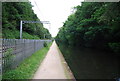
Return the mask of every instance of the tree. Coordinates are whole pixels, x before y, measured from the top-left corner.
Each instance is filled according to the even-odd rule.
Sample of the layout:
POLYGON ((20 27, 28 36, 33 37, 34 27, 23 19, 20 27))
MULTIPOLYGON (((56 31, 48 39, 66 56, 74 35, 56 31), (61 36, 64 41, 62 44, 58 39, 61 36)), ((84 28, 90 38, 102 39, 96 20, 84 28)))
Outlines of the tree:
MULTIPOLYGON (((20 22, 21 20, 36 21, 40 21, 37 16, 32 9, 32 6, 30 2, 14 2, 6 3, 8 2, 3 2, 2 7, 2 21, 3 27, 2 25, 3 34, 3 38, 19 38, 19 34, 20 26, 19 28, 20 22)), ((42 38, 40 39, 44 38, 44 34, 49 34, 49 37, 46 38, 51 38, 51 36, 48 30, 43 27, 43 24, 37 23, 31 24, 33 23, 25 23, 27 24, 23 24, 23 36, 24 34, 23 38, 32 38, 30 39, 35 38, 37 39, 42 38)))
POLYGON ((65 22, 63 26, 60 30, 56 38, 58 40, 60 40, 64 42, 67 41, 69 45, 78 45, 88 47, 92 47, 100 49, 104 49, 111 50, 114 52, 118 53, 120 48, 120 44, 119 46, 120 40, 120 6, 120 2, 114 3, 105 3, 107 2, 101 3, 83 2, 81 6, 79 6, 75 7, 76 11, 73 15, 72 13, 65 22))

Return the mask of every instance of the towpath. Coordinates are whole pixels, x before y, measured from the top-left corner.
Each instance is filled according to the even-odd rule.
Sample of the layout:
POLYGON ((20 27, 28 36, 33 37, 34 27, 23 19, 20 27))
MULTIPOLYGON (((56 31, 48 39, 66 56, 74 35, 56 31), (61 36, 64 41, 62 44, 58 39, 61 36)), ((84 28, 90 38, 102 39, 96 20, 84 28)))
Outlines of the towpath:
POLYGON ((47 54, 44 60, 43 61, 40 65, 33 78, 34 79, 74 79, 75 80, 73 75, 66 62, 64 59, 64 58, 59 49, 55 41, 54 41, 50 48, 50 49, 47 54))

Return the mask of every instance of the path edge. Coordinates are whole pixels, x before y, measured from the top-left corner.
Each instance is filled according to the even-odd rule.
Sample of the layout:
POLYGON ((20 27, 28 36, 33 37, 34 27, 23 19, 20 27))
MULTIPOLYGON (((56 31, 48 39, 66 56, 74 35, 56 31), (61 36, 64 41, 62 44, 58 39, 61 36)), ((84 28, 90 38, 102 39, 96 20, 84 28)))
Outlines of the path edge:
POLYGON ((56 41, 55 41, 57 49, 59 53, 60 59, 61 57, 61 62, 63 66, 65 74, 68 79, 72 79, 72 80, 76 81, 76 80, 71 70, 66 61, 64 57, 57 44, 56 41))

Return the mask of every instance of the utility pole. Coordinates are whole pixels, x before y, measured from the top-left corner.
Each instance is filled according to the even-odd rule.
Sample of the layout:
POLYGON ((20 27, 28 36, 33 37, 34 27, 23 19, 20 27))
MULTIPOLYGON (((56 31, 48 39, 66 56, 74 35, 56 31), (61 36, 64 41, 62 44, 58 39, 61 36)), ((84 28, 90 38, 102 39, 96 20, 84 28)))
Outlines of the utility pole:
MULTIPOLYGON (((48 21, 22 21, 21 19, 20 24, 20 39, 22 39, 22 24, 25 23, 41 23, 46 24, 50 24, 50 22, 48 21)), ((45 36, 44 37, 45 39, 45 36)))
POLYGON ((44 35, 44 40, 45 38, 45 33, 44 35))
POLYGON ((22 39, 22 19, 20 22, 20 39, 22 39))

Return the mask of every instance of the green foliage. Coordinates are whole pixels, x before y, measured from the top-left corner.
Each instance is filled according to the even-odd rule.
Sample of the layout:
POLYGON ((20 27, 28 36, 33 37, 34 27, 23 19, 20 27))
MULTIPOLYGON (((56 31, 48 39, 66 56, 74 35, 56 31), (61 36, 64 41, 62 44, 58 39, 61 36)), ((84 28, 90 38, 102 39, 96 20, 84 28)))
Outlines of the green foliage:
POLYGON ((40 50, 36 52, 22 62, 16 69, 12 70, 9 71, 3 74, 2 78, 3 80, 6 79, 7 81, 11 80, 12 81, 15 79, 17 79, 19 81, 18 79, 32 79, 33 76, 40 64, 44 58, 49 49, 50 45, 51 47, 51 42, 48 46, 48 47, 43 48, 40 50))
POLYGON ((11 67, 11 63, 13 62, 12 58, 13 60, 14 55, 12 55, 13 50, 14 49, 10 48, 9 49, 8 48, 4 54, 4 60, 7 61, 6 67, 3 67, 9 70, 9 67, 11 67))
POLYGON ((23 32, 23 39, 41 39, 36 35, 32 35, 25 32, 23 32))
MULTIPOLYGON (((17 38, 18 40, 19 36, 19 32, 18 32, 20 29, 20 22, 21 20, 36 21, 40 21, 37 16, 32 9, 32 6, 30 2, 12 2, 6 3, 8 2, 3 2, 2 5, 2 21, 3 27, 2 25, 3 34, 3 38, 17 38)), ((43 27, 43 24, 39 23, 27 23, 23 24, 23 37, 25 37, 27 39, 38 39, 38 37, 42 39, 44 38, 44 34, 49 34, 49 36, 46 36, 47 39, 52 37, 51 36, 49 32, 46 28, 43 27)))
POLYGON ((10 58, 12 55, 13 50, 14 49, 10 48, 8 49, 7 49, 5 53, 4 53, 6 58, 10 58))
POLYGON ((48 47, 48 43, 46 42, 45 41, 43 45, 45 46, 43 47, 48 47))
POLYGON ((114 3, 113 2, 109 3, 102 3, 83 2, 81 6, 79 6, 75 7, 76 11, 75 13, 71 14, 65 22, 62 28, 60 28, 60 30, 57 36, 56 35, 56 40, 67 43, 70 45, 83 46, 88 47, 92 47, 100 49, 104 49, 111 50, 115 52, 120 52, 115 50, 118 50, 120 47, 119 48, 120 37, 120 13, 120 2, 114 3), (111 44, 112 41, 115 44, 111 44), (110 48, 112 49, 109 49, 110 48))
POLYGON ((120 52, 120 42, 118 43, 109 43, 109 47, 115 52, 117 53, 120 52))
MULTIPOLYGON (((20 34, 18 30, 15 30, 14 32, 11 30, 3 30, 4 33, 2 34, 3 36, 3 38, 8 38, 15 39, 19 39, 20 34)), ((32 35, 27 33, 28 32, 23 32, 22 34, 22 38, 25 39, 38 39, 40 38, 36 35, 32 35)))

